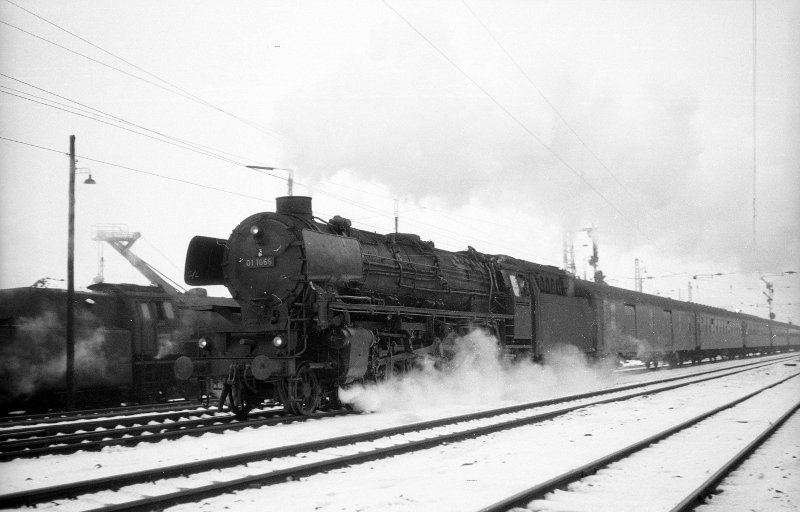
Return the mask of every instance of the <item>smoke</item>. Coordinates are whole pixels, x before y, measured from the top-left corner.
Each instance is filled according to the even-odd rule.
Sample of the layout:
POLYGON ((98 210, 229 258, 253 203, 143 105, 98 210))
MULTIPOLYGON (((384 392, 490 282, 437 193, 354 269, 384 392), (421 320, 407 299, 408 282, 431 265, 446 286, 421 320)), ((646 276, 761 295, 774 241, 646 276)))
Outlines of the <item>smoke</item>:
POLYGON ((169 333, 159 333, 158 336, 157 345, 158 349, 154 359, 158 360, 171 355, 176 355, 180 353, 183 347, 183 339, 177 337, 173 338, 169 333))
POLYGON ((626 354, 630 354, 635 353, 637 359, 646 360, 653 351, 651 343, 647 340, 638 338, 634 336, 610 329, 607 334, 606 340, 607 348, 611 353, 626 354))
MULTIPOLYGON (((540 38, 519 38, 517 52, 528 56, 528 65, 540 71, 537 80, 549 100, 546 104, 484 37, 480 28, 466 12, 425 27, 444 51, 458 60, 460 68, 479 83, 491 99, 446 65, 436 53, 415 47, 406 27, 390 16, 372 32, 353 34, 344 42, 334 28, 327 38, 347 46, 346 59, 325 61, 276 108, 275 121, 290 142, 283 157, 312 182, 345 170, 360 179, 385 185, 393 196, 436 199, 453 207, 465 202, 496 206, 498 198, 541 222, 567 229, 597 224, 605 235, 602 262, 607 275, 624 276, 630 271, 612 261, 630 262, 646 250, 650 263, 662 262, 670 272, 682 266, 750 271, 793 268, 800 247, 798 191, 800 151, 786 151, 786 140, 796 140, 800 129, 795 110, 780 110, 778 100, 759 117, 757 187, 754 191, 752 111, 742 105, 720 101, 720 91, 736 81, 737 69, 724 66, 709 75, 704 58, 701 82, 690 67, 665 68, 659 59, 615 43, 583 7, 580 13, 551 12, 561 33, 549 33, 544 13, 537 13, 540 38), (575 41, 583 41, 587 30, 596 30, 605 50, 594 53, 575 41), (526 127, 522 129, 490 99, 496 100, 526 127), (608 257, 612 246, 621 258, 608 257), (558 44, 558 53, 545 50, 558 44), (576 30, 567 38, 563 30, 576 30)), ((735 46, 721 45, 710 50, 737 59, 735 46)), ((664 27, 652 26, 636 35, 646 41, 664 27)), ((431 16, 406 7, 418 22, 431 16)), ((319 58, 317 46, 301 57, 319 58)), ((653 22, 649 13, 639 13, 644 24, 653 22)), ((664 59, 675 49, 662 49, 664 59)), ((557 238, 542 243, 557 246, 557 238)), ((723 25, 703 28, 724 30, 723 25)))
POLYGON ((455 340, 455 353, 451 361, 439 369, 429 362, 410 372, 376 384, 362 384, 340 390, 340 398, 362 412, 408 411, 432 408, 451 408, 498 405, 538 400, 606 387, 612 382, 612 366, 601 364, 593 367, 576 347, 567 345, 556 347, 549 353, 544 364, 536 364, 527 360, 513 361, 504 358, 499 349, 497 339, 483 331, 477 330, 455 340))
MULTIPOLYGON (((55 312, 47 311, 41 315, 33 318, 22 318, 15 328, 14 335, 3 342, 0 352, 0 393, 4 398, 8 397, 15 398, 32 395, 41 391, 65 387, 66 363, 66 346, 65 329, 55 312)), ((109 331, 104 328, 90 329, 82 328, 83 325, 91 325, 90 319, 79 315, 75 339, 75 376, 77 385, 96 385, 105 383, 109 380, 111 364, 115 358, 109 358, 105 350, 109 341, 109 331)))

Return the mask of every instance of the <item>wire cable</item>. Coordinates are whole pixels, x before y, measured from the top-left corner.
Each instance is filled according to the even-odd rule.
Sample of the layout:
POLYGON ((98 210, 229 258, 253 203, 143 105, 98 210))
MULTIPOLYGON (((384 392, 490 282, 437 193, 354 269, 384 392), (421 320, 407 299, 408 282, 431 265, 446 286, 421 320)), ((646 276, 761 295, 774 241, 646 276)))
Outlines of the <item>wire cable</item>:
POLYGON ((29 82, 1 73, 1 76, 27 86, 31 88, 48 94, 67 101, 74 105, 64 104, 51 99, 42 97, 26 92, 18 90, 5 86, 0 86, 20 93, 68 108, 86 113, 98 114, 115 121, 135 127, 154 134, 198 149, 245 160, 252 161, 256 160, 249 157, 238 155, 197 143, 192 142, 178 137, 168 135, 122 118, 104 111, 35 85, 29 82), (78 108, 74 106, 77 105, 83 108, 78 108))
MULTIPOLYGON (((283 143, 282 139, 272 131, 254 122, 228 112, 156 76, 101 48, 39 16, 31 13, 35 16, 95 47, 147 74, 164 83, 169 84, 169 87, 124 70, 57 43, 0 19, 0 23, 35 38, 95 63, 151 85, 218 111, 242 122, 283 143)), ((5 0, 13 5, 20 7, 9 0, 5 0)))
POLYGON ((443 51, 439 48, 398 11, 391 6, 387 0, 382 0, 385 5, 403 21, 420 37, 470 82, 488 98, 516 124, 526 133, 537 142, 560 163, 573 174, 586 184, 593 192, 616 211, 619 215, 644 236, 648 236, 639 228, 638 224, 621 211, 618 206, 608 199, 579 172, 568 163, 551 147, 540 138, 518 118, 484 88, 478 82, 462 69, 443 51))
MULTIPOLYGON (((267 201, 266 199, 215 187, 168 176, 149 171, 142 170, 131 167, 102 160, 91 158, 87 156, 76 155, 76 158, 105 165, 137 173, 151 176, 172 181, 219 192, 255 200, 261 202, 267 201)), ((18 140, 2 136, 0 136, 0 139, 39 149, 69 156, 69 154, 64 151, 18 140)))
MULTIPOLYGON (((517 61, 503 45, 475 12, 467 3, 466 0, 461 0, 463 4, 481 26, 487 34, 507 57, 527 81, 579 142, 600 165, 613 180, 635 201, 641 205, 641 202, 618 178, 612 171, 587 144, 583 139, 564 117, 554 104, 550 101, 517 61)), ((646 209, 642 209, 647 215, 654 219, 654 218, 646 209)))

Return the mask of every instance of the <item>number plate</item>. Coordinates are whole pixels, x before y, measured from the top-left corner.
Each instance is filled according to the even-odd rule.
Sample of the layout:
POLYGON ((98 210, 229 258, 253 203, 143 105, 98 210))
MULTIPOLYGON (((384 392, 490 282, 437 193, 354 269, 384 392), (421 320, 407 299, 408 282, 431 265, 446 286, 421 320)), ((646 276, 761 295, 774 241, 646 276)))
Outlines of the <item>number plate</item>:
POLYGON ((248 258, 244 258, 244 263, 245 267, 249 269, 262 268, 274 267, 275 262, 274 260, 274 256, 266 256, 268 257, 248 258))

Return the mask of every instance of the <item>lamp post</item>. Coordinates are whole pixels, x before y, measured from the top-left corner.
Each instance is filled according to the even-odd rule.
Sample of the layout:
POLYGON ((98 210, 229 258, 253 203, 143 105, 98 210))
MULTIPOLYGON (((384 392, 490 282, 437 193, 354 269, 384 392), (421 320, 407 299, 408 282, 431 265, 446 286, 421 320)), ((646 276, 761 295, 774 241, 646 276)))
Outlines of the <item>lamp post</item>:
POLYGON ((293 196, 293 169, 285 168, 272 167, 260 166, 245 166, 248 168, 258 170, 279 170, 288 171, 289 175, 288 180, 288 196, 293 196))
MULTIPOLYGON (((67 297, 66 320, 66 373, 67 409, 74 409, 76 405, 75 361, 74 310, 74 228, 75 206, 75 177, 77 173, 75 153, 75 136, 71 134, 70 139, 69 186, 68 217, 68 250, 67 273, 67 297)), ((86 184, 96 184, 89 172, 89 178, 83 182, 86 184)))

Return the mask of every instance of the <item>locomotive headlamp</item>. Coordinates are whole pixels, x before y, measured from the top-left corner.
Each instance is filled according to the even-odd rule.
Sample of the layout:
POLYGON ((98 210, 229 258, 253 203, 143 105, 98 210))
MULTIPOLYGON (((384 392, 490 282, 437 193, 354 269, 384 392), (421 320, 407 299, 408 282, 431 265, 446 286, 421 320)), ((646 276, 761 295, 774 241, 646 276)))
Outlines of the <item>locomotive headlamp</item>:
POLYGON ((283 339, 279 336, 275 336, 272 341, 272 343, 277 349, 277 347, 281 347, 283 344, 283 339))
POLYGON ((208 340, 205 338, 200 338, 198 341, 198 346, 201 350, 202 349, 206 348, 208 344, 208 340))
POLYGON ((258 236, 260 233, 260 228, 256 225, 254 225, 250 227, 250 231, 251 235, 256 236, 258 236))

